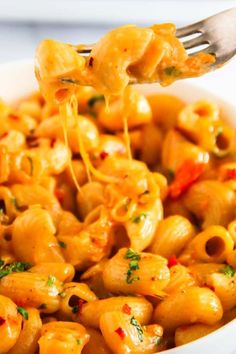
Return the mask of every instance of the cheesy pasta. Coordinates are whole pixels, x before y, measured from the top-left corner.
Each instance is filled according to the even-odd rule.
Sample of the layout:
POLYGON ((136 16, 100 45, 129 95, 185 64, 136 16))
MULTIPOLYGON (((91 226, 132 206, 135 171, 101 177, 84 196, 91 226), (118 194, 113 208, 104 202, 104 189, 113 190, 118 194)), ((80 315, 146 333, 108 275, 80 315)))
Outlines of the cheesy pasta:
POLYGON ((180 78, 198 76, 208 71, 214 60, 213 55, 201 53, 190 58, 175 35, 175 25, 165 24, 144 28, 129 25, 111 31, 96 44, 87 58, 76 52, 81 47, 45 39, 39 46, 36 57, 36 73, 41 91, 10 105, 0 102, 0 353, 19 354, 152 354, 184 344, 208 334, 235 317, 236 296, 235 203, 236 157, 235 132, 223 119, 217 104, 204 100, 188 104, 176 97, 164 94, 145 95, 135 86, 127 86, 130 81, 147 82, 159 81, 164 86, 180 78))

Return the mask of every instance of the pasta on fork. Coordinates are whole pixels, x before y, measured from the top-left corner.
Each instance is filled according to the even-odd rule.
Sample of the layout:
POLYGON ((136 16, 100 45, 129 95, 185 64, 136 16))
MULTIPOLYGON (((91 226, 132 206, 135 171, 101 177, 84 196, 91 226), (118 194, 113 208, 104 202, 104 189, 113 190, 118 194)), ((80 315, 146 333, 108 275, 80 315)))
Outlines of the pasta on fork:
POLYGON ((168 85, 177 79, 202 75, 208 71, 210 66, 215 60, 214 56, 210 54, 200 53, 192 57, 188 56, 181 42, 175 35, 176 29, 173 24, 163 24, 159 25, 154 25, 149 28, 140 28, 134 25, 128 25, 115 29, 108 33, 95 44, 89 56, 85 57, 78 55, 77 50, 83 49, 83 45, 75 46, 69 45, 51 40, 46 40, 41 42, 37 50, 36 57, 36 73, 41 89, 45 96, 49 99, 60 101, 67 99, 70 95, 76 91, 76 85, 82 85, 93 86, 100 92, 108 96, 113 95, 120 95, 131 80, 139 82, 160 82, 164 85, 168 85))

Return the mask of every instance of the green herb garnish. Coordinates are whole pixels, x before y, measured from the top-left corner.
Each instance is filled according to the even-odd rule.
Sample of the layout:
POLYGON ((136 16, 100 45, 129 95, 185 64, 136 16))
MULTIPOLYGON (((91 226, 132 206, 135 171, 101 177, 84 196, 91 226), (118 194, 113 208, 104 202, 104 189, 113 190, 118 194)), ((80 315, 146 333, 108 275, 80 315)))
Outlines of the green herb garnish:
POLYGON ((51 275, 49 275, 48 278, 47 282, 47 286, 50 286, 51 287, 54 283, 56 279, 55 276, 51 275))
POLYGON ((76 306, 73 306, 72 309, 72 313, 76 314, 77 312, 78 314, 79 308, 76 304, 76 306))
POLYGON ((34 166, 33 165, 33 161, 32 157, 28 156, 27 155, 28 162, 29 160, 30 168, 30 176, 33 176, 33 172, 34 166))
POLYGON ((142 213, 136 216, 133 216, 130 220, 134 223, 138 224, 139 223, 147 217, 147 214, 146 213, 142 213))
POLYGON ((69 78, 61 78, 60 81, 62 84, 75 84, 73 85, 78 84, 79 84, 79 81, 75 79, 69 78))
POLYGON ((11 198, 11 201, 14 206, 17 210, 20 210, 20 207, 15 197, 11 198))
POLYGON ((126 253, 124 258, 127 259, 136 260, 140 260, 140 255, 136 252, 130 248, 129 248, 126 253))
POLYGON ((28 320, 28 312, 25 308, 21 307, 17 307, 17 311, 22 315, 25 320, 28 320))
POLYGON ((138 333, 138 337, 141 343, 142 341, 143 343, 143 330, 139 323, 138 322, 133 316, 130 321, 131 324, 136 327, 138 333))
POLYGON ((140 255, 134 251, 130 248, 129 248, 126 253, 124 257, 126 259, 130 259, 129 268, 127 272, 126 282, 129 284, 131 284, 136 281, 140 279, 140 278, 136 276, 137 277, 132 277, 134 273, 134 271, 139 269, 139 265, 138 263, 140 259, 140 255))
POLYGON ((219 270, 219 272, 224 274, 225 275, 229 277, 233 277, 236 271, 235 270, 232 266, 228 265, 225 265, 225 267, 219 270))
POLYGON ((91 108, 93 108, 96 103, 100 101, 103 102, 105 101, 104 95, 94 95, 96 96, 92 96, 88 101, 88 106, 91 108))
POLYGON ((216 133, 216 137, 218 137, 223 133, 223 129, 222 126, 218 126, 220 127, 217 127, 216 133))
POLYGON ((3 261, 1 261, 0 268, 0 279, 4 278, 3 277, 8 275, 14 272, 23 272, 27 270, 31 267, 31 264, 26 262, 14 262, 10 264, 6 265, 5 265, 3 261))
POLYGON ((66 296, 66 294, 63 290, 63 292, 58 293, 59 296, 63 298, 67 297, 66 296))
POLYGON ((67 247, 66 243, 62 241, 58 241, 60 247, 65 249, 67 247))
POLYGON ((82 343, 80 339, 76 339, 77 345, 81 345, 82 343))
POLYGON ((157 336, 155 340, 156 342, 157 347, 159 345, 160 345, 162 341, 162 337, 157 336))
POLYGON ((174 179, 175 175, 175 173, 172 169, 168 169, 167 172, 168 172, 168 176, 169 178, 174 179))
POLYGON ((172 67, 167 67, 164 69, 164 73, 169 76, 174 76, 176 77, 181 75, 181 71, 174 66, 170 66, 172 67))

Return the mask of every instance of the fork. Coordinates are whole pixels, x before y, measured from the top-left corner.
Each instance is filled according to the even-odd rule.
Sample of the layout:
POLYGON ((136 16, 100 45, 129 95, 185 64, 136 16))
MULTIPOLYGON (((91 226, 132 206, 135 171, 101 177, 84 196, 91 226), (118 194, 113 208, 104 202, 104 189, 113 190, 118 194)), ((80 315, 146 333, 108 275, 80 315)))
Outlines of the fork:
MULTIPOLYGON (((177 29, 176 34, 177 37, 183 39, 182 43, 187 52, 191 49, 190 57, 201 52, 212 54, 215 56, 215 61, 211 66, 211 70, 215 69, 229 61, 236 53, 236 7, 234 7, 190 25, 177 29), (201 50, 199 47, 205 45, 205 48, 201 50), (193 39, 187 39, 191 36, 195 36, 193 39)), ((77 52, 85 55, 90 53, 94 45, 82 45, 77 47, 77 52)))

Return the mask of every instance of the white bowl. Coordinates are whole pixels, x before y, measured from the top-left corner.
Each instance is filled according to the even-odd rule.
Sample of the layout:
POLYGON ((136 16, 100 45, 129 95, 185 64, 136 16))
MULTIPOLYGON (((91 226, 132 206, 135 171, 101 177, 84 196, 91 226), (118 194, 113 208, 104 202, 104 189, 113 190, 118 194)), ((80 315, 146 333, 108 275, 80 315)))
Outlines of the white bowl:
MULTIPOLYGON (((14 62, 7 64, 0 65, 0 97, 9 102, 16 100, 27 95, 38 88, 36 80, 34 76, 33 63, 32 61, 22 61, 20 62, 14 62)), ((236 335, 236 320, 234 320, 209 335, 195 341, 189 344, 166 351, 161 353, 165 354, 236 354, 236 341, 234 336, 236 335)), ((223 101, 220 98, 200 87, 190 84, 186 80, 174 84, 167 88, 163 88, 156 84, 148 85, 143 85, 139 88, 145 93, 162 92, 166 92, 171 93, 181 98, 187 102, 193 102, 199 99, 209 99, 218 103, 223 113, 225 120, 227 121, 236 128, 236 108, 229 102, 223 101)))

